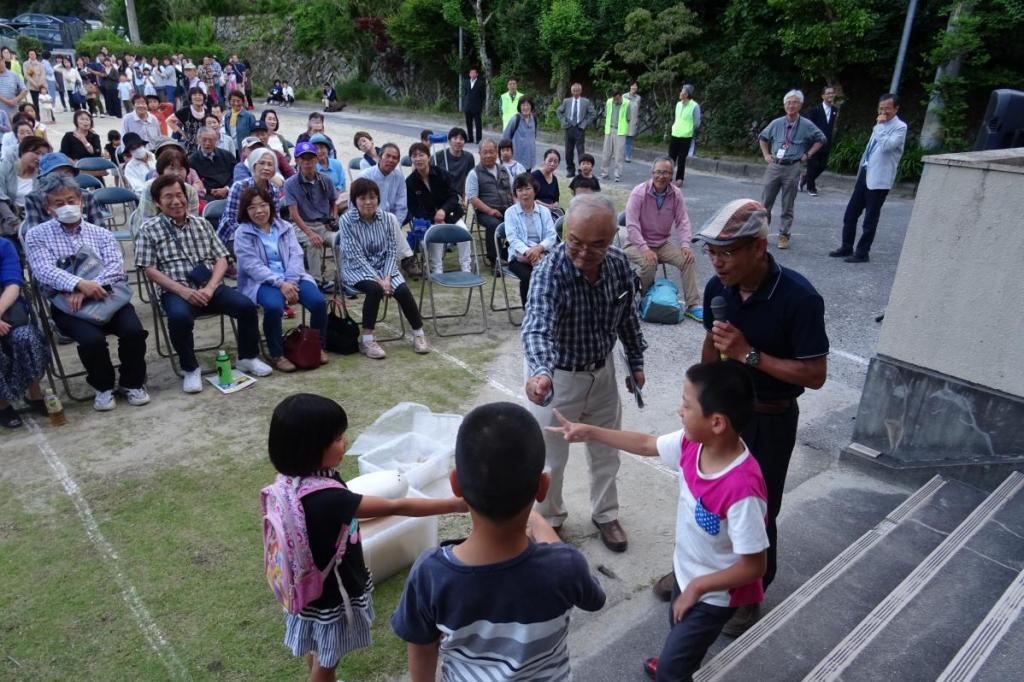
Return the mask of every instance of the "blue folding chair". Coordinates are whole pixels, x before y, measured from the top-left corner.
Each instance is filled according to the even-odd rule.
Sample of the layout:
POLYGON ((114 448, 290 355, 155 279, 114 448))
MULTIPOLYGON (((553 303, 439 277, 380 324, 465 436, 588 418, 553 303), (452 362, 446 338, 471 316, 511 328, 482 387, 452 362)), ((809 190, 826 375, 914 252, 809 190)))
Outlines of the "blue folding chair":
POLYGON ((424 266, 424 274, 421 286, 419 305, 422 312, 424 292, 429 289, 430 295, 430 314, 437 336, 458 336, 470 334, 481 334, 487 331, 486 303, 484 291, 485 279, 477 272, 452 271, 436 273, 432 272, 429 250, 431 244, 455 245, 465 242, 470 243, 470 260, 474 268, 478 270, 478 261, 474 240, 468 230, 460 225, 446 224, 440 224, 429 227, 420 245, 424 266), (438 319, 467 317, 471 306, 474 288, 479 290, 483 328, 476 330, 470 330, 452 333, 443 333, 438 326, 438 319), (434 284, 440 287, 458 289, 468 289, 465 309, 461 313, 445 314, 438 314, 434 293, 434 284))
POLYGON ((104 178, 108 173, 114 176, 115 185, 123 187, 127 185, 122 174, 120 167, 116 164, 109 160, 101 157, 87 157, 78 160, 75 165, 76 169, 82 172, 93 173, 102 172, 104 178))
POLYGON ((360 163, 361 165, 361 157, 357 157, 350 160, 347 166, 350 185, 354 181, 361 170, 360 163))
MULTIPOLYGON (((509 322, 515 326, 520 326, 522 321, 516 322, 512 315, 512 310, 524 310, 525 300, 516 306, 511 306, 506 281, 510 279, 518 283, 519 278, 509 267, 506 262, 499 258, 495 268, 495 276, 492 282, 492 291, 490 297, 490 307, 493 312, 507 312, 509 322), (504 307, 495 307, 496 289, 500 279, 504 300, 504 307)), ((496 227, 494 238, 495 252, 499 254, 506 252, 508 245, 506 234, 505 224, 501 223, 496 227)))
POLYGON ((205 205, 202 216, 205 219, 213 226, 216 231, 224 212, 227 204, 227 199, 217 199, 209 202, 205 205))
POLYGON ((104 186, 102 182, 94 176, 82 173, 80 173, 74 177, 75 181, 82 190, 89 191, 97 190, 104 186))

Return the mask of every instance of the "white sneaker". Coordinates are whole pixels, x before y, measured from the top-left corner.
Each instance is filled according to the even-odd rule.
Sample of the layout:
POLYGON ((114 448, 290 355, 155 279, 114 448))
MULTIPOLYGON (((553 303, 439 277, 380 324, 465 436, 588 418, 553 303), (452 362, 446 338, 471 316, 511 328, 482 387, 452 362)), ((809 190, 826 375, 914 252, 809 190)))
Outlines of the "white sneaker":
POLYGON ((139 387, 141 388, 125 389, 124 391, 127 401, 132 406, 140 406, 148 404, 150 401, 150 396, 144 387, 139 387))
POLYGON ((196 368, 195 370, 185 373, 183 380, 183 392, 192 394, 202 392, 202 379, 201 368, 196 368))
POLYGON ((429 343, 424 335, 413 335, 412 340, 414 352, 418 354, 425 354, 429 353, 431 349, 429 343))
POLYGON ((244 372, 252 374, 258 377, 264 377, 270 375, 273 371, 272 367, 265 363, 257 357, 246 359, 240 359, 237 364, 238 369, 244 372))
POLYGON ((94 401, 94 410, 103 412, 104 411, 110 411, 116 408, 116 403, 112 390, 106 391, 97 391, 94 401))

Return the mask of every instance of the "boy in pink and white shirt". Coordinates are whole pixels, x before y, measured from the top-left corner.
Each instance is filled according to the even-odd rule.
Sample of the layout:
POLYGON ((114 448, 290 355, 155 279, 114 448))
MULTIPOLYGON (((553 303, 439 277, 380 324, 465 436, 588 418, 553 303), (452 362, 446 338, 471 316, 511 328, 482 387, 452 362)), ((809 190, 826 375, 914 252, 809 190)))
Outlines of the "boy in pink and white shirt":
POLYGON ((555 412, 562 426, 547 428, 562 433, 569 442, 599 442, 642 456, 659 456, 664 463, 681 473, 673 563, 675 579, 670 612, 670 630, 660 656, 645 660, 644 667, 649 676, 660 681, 688 680, 701 665, 704 655, 738 607, 762 602, 764 595, 761 580, 765 570, 768 539, 765 524, 768 494, 759 466, 738 435, 753 415, 754 389, 748 373, 734 361, 701 363, 687 369, 680 415, 684 428, 659 437, 568 422, 555 412))

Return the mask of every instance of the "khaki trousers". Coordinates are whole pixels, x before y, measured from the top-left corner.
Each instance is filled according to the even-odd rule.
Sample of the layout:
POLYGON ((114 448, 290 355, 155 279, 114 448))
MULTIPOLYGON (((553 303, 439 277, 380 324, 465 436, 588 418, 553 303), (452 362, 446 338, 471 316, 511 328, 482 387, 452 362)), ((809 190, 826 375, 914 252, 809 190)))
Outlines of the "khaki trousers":
POLYGON ((634 246, 630 245, 625 248, 625 252, 634 268, 639 272, 642 288, 646 291, 654 281, 658 264, 665 263, 672 265, 679 269, 683 287, 684 300, 687 308, 701 305, 702 295, 698 287, 696 273, 697 266, 695 261, 688 264, 684 262, 680 247, 669 241, 653 250, 657 256, 657 263, 653 264, 648 263, 640 249, 634 246))
POLYGON ((602 177, 609 174, 616 180, 621 178, 622 167, 624 156, 624 152, 626 136, 611 133, 605 136, 603 146, 601 167, 602 171, 602 177))
MULTIPOLYGON (((528 408, 542 427, 559 425, 551 410, 557 408, 566 419, 619 430, 621 423, 621 407, 616 380, 613 358, 609 355, 604 368, 593 372, 568 372, 555 369, 552 379, 554 396, 547 408, 528 402, 528 408)), ((585 448, 590 474, 591 518, 599 524, 618 519, 618 506, 616 477, 620 464, 618 449, 595 443, 586 443, 585 448)), ((544 431, 546 450, 546 469, 551 475, 551 485, 545 501, 537 505, 537 511, 554 526, 562 526, 567 516, 563 495, 563 480, 569 453, 569 445, 561 434, 544 431)))
POLYGON ((780 234, 790 235, 794 214, 794 205, 798 190, 799 180, 803 166, 799 163, 784 165, 773 162, 767 166, 764 177, 764 185, 762 197, 762 202, 766 207, 770 223, 773 204, 780 190, 782 194, 782 204, 780 234))
POLYGON ((306 225, 324 241, 324 247, 318 248, 313 248, 308 237, 303 230, 296 230, 298 242, 304 250, 308 272, 318 283, 324 279, 324 251, 330 241, 330 234, 325 225, 318 222, 306 222, 306 225))

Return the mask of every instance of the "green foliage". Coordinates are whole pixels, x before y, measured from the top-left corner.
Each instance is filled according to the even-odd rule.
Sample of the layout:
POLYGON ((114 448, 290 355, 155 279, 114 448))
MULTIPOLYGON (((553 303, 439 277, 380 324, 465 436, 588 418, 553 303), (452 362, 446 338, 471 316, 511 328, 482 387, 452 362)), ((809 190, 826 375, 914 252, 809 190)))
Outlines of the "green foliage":
POLYGON ((158 41, 172 45, 213 45, 217 43, 212 18, 208 17, 203 17, 196 20, 171 20, 160 33, 158 41))
POLYGON ((346 103, 351 102, 382 103, 387 101, 387 95, 379 85, 361 80, 355 79, 351 79, 336 86, 336 90, 339 100, 346 103))
POLYGON ((556 98, 566 92, 568 80, 572 69, 588 61, 588 48, 594 37, 595 26, 585 12, 579 0, 552 0, 550 6, 542 14, 538 24, 540 47, 549 54, 551 69, 551 85, 558 85, 556 98))
POLYGON ((110 50, 118 49, 120 46, 128 44, 123 37, 117 35, 113 30, 106 28, 100 28, 102 29, 86 31, 75 45, 75 49, 78 53, 92 56, 98 53, 102 47, 106 47, 110 50))
POLYGON ((43 47, 41 41, 35 37, 19 34, 16 40, 16 46, 18 54, 23 56, 27 55, 28 50, 34 50, 38 53, 42 51, 43 47))
POLYGON ((292 35, 295 46, 302 51, 307 52, 330 48, 343 48, 356 41, 357 37, 348 0, 310 0, 299 5, 291 14, 292 35))
POLYGON ((452 31, 444 30, 447 21, 445 17, 445 0, 405 0, 399 7, 398 12, 386 20, 388 35, 396 47, 400 49, 407 60, 417 66, 418 70, 439 75, 450 67, 455 58, 457 45, 452 39, 452 31))
MULTIPOLYGON (((838 173, 850 175, 856 175, 861 158, 870 138, 870 131, 840 136, 832 146, 829 152, 828 170, 838 173)), ((903 155, 897 169, 896 182, 915 182, 919 180, 923 167, 922 157, 925 153, 920 147, 916 138, 908 136, 903 155)))

